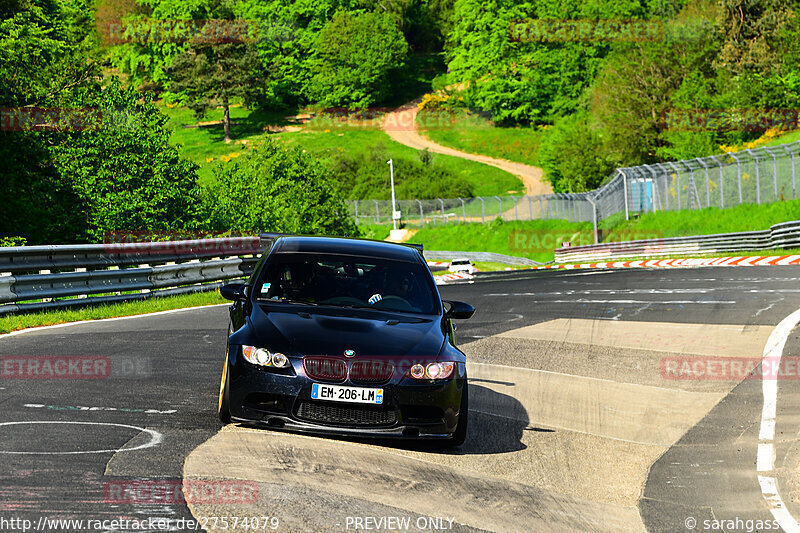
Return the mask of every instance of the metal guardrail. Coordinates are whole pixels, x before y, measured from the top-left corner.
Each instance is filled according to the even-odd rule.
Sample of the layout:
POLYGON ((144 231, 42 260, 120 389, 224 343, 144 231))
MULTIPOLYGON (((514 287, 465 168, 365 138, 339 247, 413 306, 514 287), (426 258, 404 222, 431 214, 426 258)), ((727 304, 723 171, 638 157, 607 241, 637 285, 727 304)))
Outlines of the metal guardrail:
POLYGON ((483 252, 438 251, 425 250, 423 254, 426 260, 433 261, 449 261, 458 258, 465 258, 471 261, 492 262, 502 263, 511 265, 530 266, 540 266, 544 264, 524 257, 512 256, 497 253, 483 252))
MULTIPOLYGON (((237 279, 252 273, 263 245, 257 237, 234 237, 228 238, 157 242, 8 247, 0 248, 0 315, 14 312, 52 309, 190 293, 217 289, 228 280, 237 279)), ((447 260, 463 256, 473 261, 486 261, 527 266, 537 266, 543 264, 525 258, 492 253, 474 252, 424 251, 425 258, 431 260, 447 260)))
POLYGON ((13 312, 77 306, 89 303, 104 303, 213 290, 222 285, 224 281, 249 275, 255 266, 260 240, 256 237, 233 237, 226 238, 161 242, 9 247, 0 248, 0 314, 13 312))
POLYGON ((556 263, 593 262, 611 259, 634 258, 649 258, 691 254, 733 253, 749 250, 766 250, 778 248, 800 247, 800 221, 793 221, 773 225, 769 230, 685 237, 630 241, 571 247, 565 247, 555 250, 555 259, 556 263))

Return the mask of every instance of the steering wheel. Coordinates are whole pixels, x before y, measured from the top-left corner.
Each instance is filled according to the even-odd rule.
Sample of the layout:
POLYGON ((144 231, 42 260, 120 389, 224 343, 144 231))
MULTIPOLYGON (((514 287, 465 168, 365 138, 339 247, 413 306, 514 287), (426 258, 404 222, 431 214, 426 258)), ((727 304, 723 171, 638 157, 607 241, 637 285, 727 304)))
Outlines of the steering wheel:
POLYGON ((408 301, 401 297, 390 295, 384 297, 373 305, 373 307, 381 309, 400 311, 413 311, 415 310, 408 301))

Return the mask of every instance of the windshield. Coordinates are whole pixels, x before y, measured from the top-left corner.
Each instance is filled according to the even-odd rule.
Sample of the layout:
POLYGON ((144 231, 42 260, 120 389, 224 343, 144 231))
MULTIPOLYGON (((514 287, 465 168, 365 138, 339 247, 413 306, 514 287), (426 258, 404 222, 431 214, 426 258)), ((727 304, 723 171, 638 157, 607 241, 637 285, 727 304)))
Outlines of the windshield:
POLYGON ((425 314, 437 314, 438 310, 436 292, 426 268, 418 263, 346 256, 311 254, 280 253, 274 255, 265 266, 256 286, 257 299, 295 303, 364 308, 425 314))

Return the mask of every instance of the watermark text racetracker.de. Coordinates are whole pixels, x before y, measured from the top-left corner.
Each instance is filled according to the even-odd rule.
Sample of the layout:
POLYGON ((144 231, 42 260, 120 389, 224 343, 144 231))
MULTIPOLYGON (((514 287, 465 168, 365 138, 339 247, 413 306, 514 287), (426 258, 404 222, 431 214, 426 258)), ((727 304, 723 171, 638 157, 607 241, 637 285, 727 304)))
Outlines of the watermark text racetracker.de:
POLYGON ((663 357, 659 363, 661 378, 668 380, 733 381, 739 381, 747 379, 766 380, 774 379, 779 380, 793 380, 800 379, 800 359, 788 357, 776 358, 744 357, 690 356, 663 357))
POLYGON ((0 378, 21 380, 38 379, 94 380, 99 379, 142 379, 150 377, 153 373, 153 366, 150 358, 136 358, 121 356, 112 357, 93 355, 7 355, 0 357, 0 378))
POLYGON ((142 518, 125 518, 83 519, 54 517, 42 515, 34 519, 15 516, 0 516, 0 532, 27 532, 31 531, 48 532, 65 531, 69 532, 82 531, 86 532, 91 531, 105 532, 112 531, 140 531, 144 532, 163 531, 203 531, 210 528, 237 531, 277 530, 281 521, 275 516, 199 516, 195 518, 152 517, 142 518))
MULTIPOLYGON (((509 233, 508 242, 509 249, 514 253, 546 253, 567 246, 583 246, 595 244, 595 236, 592 230, 581 231, 525 230, 514 230, 509 233)), ((645 240, 658 240, 664 236, 658 231, 617 231, 603 235, 603 242, 621 242, 645 240)))

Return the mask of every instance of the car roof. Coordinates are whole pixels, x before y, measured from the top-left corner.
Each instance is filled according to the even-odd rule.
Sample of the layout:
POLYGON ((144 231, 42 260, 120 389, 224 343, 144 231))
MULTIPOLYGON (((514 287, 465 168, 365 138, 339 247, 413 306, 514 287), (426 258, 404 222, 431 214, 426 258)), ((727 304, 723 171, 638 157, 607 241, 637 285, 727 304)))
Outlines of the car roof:
POLYGON ((417 262, 422 258, 419 250, 409 245, 370 240, 339 237, 291 236, 281 236, 276 239, 272 252, 277 253, 295 252, 300 253, 327 253, 379 258, 417 262))

